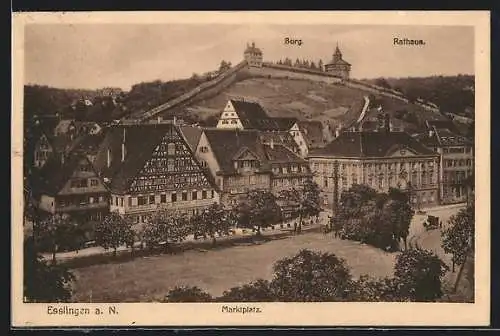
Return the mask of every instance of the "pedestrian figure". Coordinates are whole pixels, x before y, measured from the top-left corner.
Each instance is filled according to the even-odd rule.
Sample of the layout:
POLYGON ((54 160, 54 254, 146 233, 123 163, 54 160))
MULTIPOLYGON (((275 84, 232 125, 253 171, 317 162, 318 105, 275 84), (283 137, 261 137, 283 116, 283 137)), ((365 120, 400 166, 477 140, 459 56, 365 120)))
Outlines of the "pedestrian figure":
POLYGON ((442 227, 442 221, 440 221, 439 226, 441 230, 442 227))

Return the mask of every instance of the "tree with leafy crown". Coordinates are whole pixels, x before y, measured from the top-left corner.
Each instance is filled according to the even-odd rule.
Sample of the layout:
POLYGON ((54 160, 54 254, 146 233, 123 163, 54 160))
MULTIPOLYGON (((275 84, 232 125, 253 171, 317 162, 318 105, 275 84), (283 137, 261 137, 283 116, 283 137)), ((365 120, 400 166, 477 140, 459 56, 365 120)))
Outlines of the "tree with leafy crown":
POLYGON ((398 290, 401 297, 408 301, 427 302, 431 302, 440 298, 443 294, 441 281, 449 267, 432 252, 418 248, 414 248, 403 251, 397 258, 395 266, 394 276, 398 286, 398 290))
POLYGON ((49 264, 43 258, 37 251, 32 236, 24 240, 24 250, 23 257, 24 261, 23 273, 24 279, 23 294, 25 302, 45 303, 62 302, 68 302, 71 298, 72 293, 71 284, 75 277, 65 266, 53 263, 49 264))
POLYGON ((297 232, 301 232, 303 220, 305 216, 318 216, 321 210, 320 190, 317 184, 309 178, 298 188, 294 188, 282 190, 279 197, 291 206, 295 206, 295 210, 293 214, 299 217, 297 232))
POLYGON ((214 203, 211 205, 201 213, 197 221, 199 221, 201 231, 203 235, 209 235, 212 239, 212 245, 215 246, 216 244, 216 234, 220 235, 229 235, 229 230, 232 225, 232 219, 228 210, 225 209, 224 206, 218 203, 214 203))
POLYGON ((61 245, 66 244, 70 241, 74 241, 80 233, 78 230, 78 224, 67 214, 51 214, 43 220, 39 222, 37 229, 37 243, 40 241, 49 245, 52 253, 52 262, 56 264, 56 255, 61 245))
POLYGON ((250 190, 245 198, 240 201, 237 207, 238 216, 240 225, 249 228, 256 229, 256 236, 261 236, 261 227, 267 227, 281 219, 281 211, 276 201, 276 197, 270 192, 266 190, 250 190))
POLYGON ((96 223, 95 232, 95 236, 96 244, 106 249, 113 248, 113 255, 116 256, 117 248, 130 242, 135 233, 132 229, 132 223, 123 217, 117 212, 111 212, 103 220, 96 223))
POLYGON ((145 223, 144 232, 144 239, 147 246, 151 248, 155 248, 163 244, 164 250, 168 251, 171 242, 183 241, 190 232, 191 231, 188 218, 184 215, 180 213, 174 212, 164 209, 158 209, 153 215, 149 221, 145 223))
POLYGON ((167 295, 163 301, 166 302, 189 302, 193 303, 200 302, 212 302, 213 300, 212 296, 203 290, 196 286, 189 287, 187 286, 177 286, 170 290, 167 295))
POLYGON ((448 226, 441 232, 442 240, 441 246, 446 253, 452 254, 452 271, 455 272, 455 265, 464 265, 468 255, 474 252, 475 222, 475 214, 474 203, 461 210, 455 215, 451 216, 448 222, 448 226))
POLYGON ((271 287, 278 301, 291 302, 345 301, 347 297, 351 277, 349 269, 344 259, 338 257, 331 253, 322 253, 304 249, 292 257, 286 257, 276 262, 274 266, 274 276, 271 282, 271 287))

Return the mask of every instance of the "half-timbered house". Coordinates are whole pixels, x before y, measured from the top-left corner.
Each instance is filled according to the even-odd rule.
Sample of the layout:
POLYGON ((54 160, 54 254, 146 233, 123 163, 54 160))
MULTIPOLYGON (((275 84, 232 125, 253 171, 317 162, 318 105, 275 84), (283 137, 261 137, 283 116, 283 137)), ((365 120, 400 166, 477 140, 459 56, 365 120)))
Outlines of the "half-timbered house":
POLYGON ((218 195, 210 179, 195 158, 188 144, 176 124, 170 121, 162 121, 157 123, 141 124, 122 124, 111 127, 101 145, 96 157, 95 165, 111 192, 110 211, 116 211, 125 216, 129 216, 135 222, 145 222, 158 209, 166 209, 191 215, 195 214, 218 200, 218 195))

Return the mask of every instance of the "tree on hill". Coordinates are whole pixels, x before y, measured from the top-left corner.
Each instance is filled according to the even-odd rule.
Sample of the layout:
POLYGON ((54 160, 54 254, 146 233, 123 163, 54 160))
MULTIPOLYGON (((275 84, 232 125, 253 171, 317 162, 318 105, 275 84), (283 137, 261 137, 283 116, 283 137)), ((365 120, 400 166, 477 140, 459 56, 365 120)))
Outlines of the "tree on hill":
POLYGON ((270 192, 265 190, 251 190, 242 201, 238 204, 237 209, 240 224, 248 228, 255 228, 257 236, 261 236, 261 228, 270 226, 273 223, 278 221, 281 217, 280 209, 276 201, 276 197, 270 192))
POLYGON ((441 281, 449 267, 432 252, 416 248, 418 249, 407 249, 398 256, 396 262, 394 275, 398 285, 398 290, 401 296, 407 300, 421 302, 431 302, 440 298, 443 294, 441 281))
POLYGON ((388 81, 384 78, 379 78, 375 80, 375 85, 379 86, 384 88, 391 89, 391 86, 388 81))
POLYGON ((286 257, 276 262, 274 266, 274 276, 271 282, 271 287, 275 294, 278 301, 289 302, 325 302, 344 301, 347 297, 347 292, 351 280, 350 271, 344 259, 339 258, 333 254, 316 252, 304 249, 294 256, 290 257, 286 257))
POLYGON ((301 65, 301 63, 299 59, 297 58, 294 64, 294 67, 300 67, 301 65))
POLYGON ((132 229, 132 223, 116 212, 111 212, 103 220, 96 223, 95 232, 95 236, 96 244, 106 249, 113 248, 113 255, 116 256, 117 248, 125 244, 130 243, 130 240, 134 237, 134 233, 132 229))
POLYGON ((310 66, 310 67, 312 70, 316 70, 317 68, 316 63, 315 65, 314 61, 311 61, 310 66))
POLYGON ((318 62, 318 69, 322 71, 324 71, 324 65, 322 60, 320 59, 318 62))

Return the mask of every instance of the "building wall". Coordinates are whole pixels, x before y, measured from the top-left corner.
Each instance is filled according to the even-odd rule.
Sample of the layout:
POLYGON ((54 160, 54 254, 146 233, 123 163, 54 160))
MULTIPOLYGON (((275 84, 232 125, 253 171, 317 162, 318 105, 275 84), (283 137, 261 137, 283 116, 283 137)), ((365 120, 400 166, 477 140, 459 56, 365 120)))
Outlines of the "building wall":
POLYGON ((348 79, 350 76, 350 66, 344 65, 327 64, 326 66, 325 64, 325 71, 342 77, 346 79, 348 79))
POLYGON ((263 58, 262 54, 252 53, 244 53, 244 57, 246 61, 247 61, 249 66, 254 67, 262 67, 263 58))
POLYGON ((474 154, 471 146, 452 146, 439 148, 438 151, 441 155, 441 195, 443 203, 448 204, 452 203, 465 202, 467 199, 467 191, 465 186, 461 185, 465 179, 474 174, 474 154))
POLYGON ((302 133, 299 128, 297 124, 295 123, 289 131, 290 134, 294 140, 297 144, 300 150, 300 156, 304 158, 308 157, 308 149, 307 144, 302 133))
POLYGON ((48 141, 46 136, 42 135, 38 141, 35 146, 34 155, 34 166, 38 168, 42 168, 45 163, 53 152, 53 150, 48 141))
MULTIPOLYGON (((410 181, 414 192, 414 203, 416 207, 423 207, 438 204, 439 200, 438 179, 439 168, 437 156, 413 156, 409 157, 394 157, 364 159, 356 158, 338 158, 338 197, 340 198, 343 191, 347 190, 354 184, 365 184, 380 192, 387 192, 390 187, 399 188, 407 188, 410 181), (401 169, 407 172, 406 177, 400 174, 401 169)), ((314 181, 320 186, 325 207, 333 206, 333 195, 335 182, 334 167, 335 158, 309 158, 314 181)))
POLYGON ((124 195, 112 193, 110 201, 110 211, 113 212, 115 211, 122 215, 131 216, 134 222, 143 222, 155 212, 160 209, 167 209, 184 213, 191 216, 208 207, 212 204, 219 202, 219 194, 212 188, 198 188, 200 189, 186 190, 166 191, 154 193, 144 193, 126 194, 124 195))
POLYGON ((44 211, 51 213, 55 213, 55 197, 47 195, 41 195, 39 204, 39 208, 44 211))
POLYGON ((219 119, 217 126, 217 128, 223 128, 236 129, 234 128, 242 129, 244 128, 235 110, 230 101, 229 100, 219 119))

